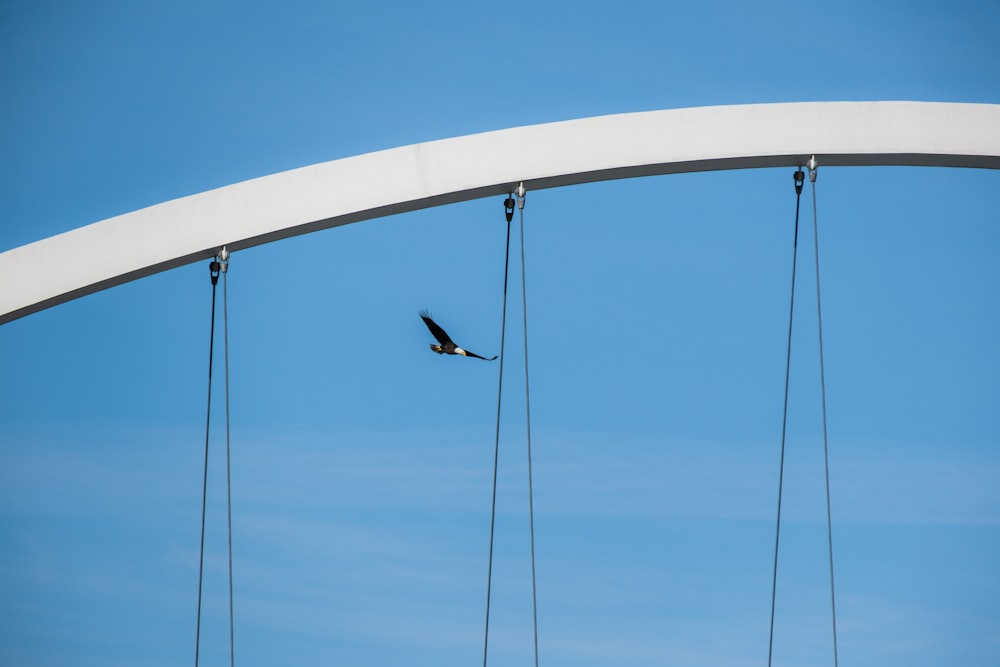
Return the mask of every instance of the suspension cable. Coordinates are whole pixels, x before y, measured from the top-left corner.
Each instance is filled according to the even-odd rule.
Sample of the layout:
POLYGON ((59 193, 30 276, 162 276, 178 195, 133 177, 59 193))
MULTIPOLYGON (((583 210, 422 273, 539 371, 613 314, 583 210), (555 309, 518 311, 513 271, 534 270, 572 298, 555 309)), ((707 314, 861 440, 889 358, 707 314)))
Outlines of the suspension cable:
POLYGON ((838 667, 838 655, 836 617, 833 548, 828 443, 825 378, 820 290, 820 276, 816 190, 816 178, 818 164, 814 156, 809 163, 809 174, 812 196, 815 263, 818 330, 818 339, 820 374, 825 478, 828 545, 832 628, 834 659, 834 667, 838 667))
POLYGON ((502 389, 505 345, 506 311, 509 268, 510 225, 513 217, 514 205, 514 199, 510 194, 504 203, 507 226, 505 252, 505 260, 502 309, 501 336, 499 359, 499 373, 497 397, 495 444, 493 462, 493 477, 490 530, 485 621, 483 660, 483 667, 487 665, 492 573, 496 507, 498 460, 502 389))
POLYGON ((783 407, 780 454, 776 531, 773 568, 770 625, 768 660, 768 667, 772 665, 778 559, 780 536, 783 482, 783 474, 786 439, 792 338, 797 258, 797 245, 799 225, 800 199, 804 181, 804 173, 800 167, 794 174, 796 201, 793 243, 793 256, 791 278, 791 290, 789 310, 789 319, 786 352, 786 362, 783 407))
POLYGON ((212 369, 213 365, 216 288, 220 271, 220 263, 214 259, 210 264, 210 275, 212 287, 208 373, 208 383, 205 436, 205 447, 203 481, 203 499, 201 517, 201 536, 199 561, 196 632, 195 667, 199 664, 201 614, 202 604, 203 576, 207 491, 207 483, 209 444, 209 432, 211 420, 212 369))
POLYGON ((227 510, 228 554, 229 601, 229 615, 230 665, 234 667, 234 620, 232 542, 232 523, 230 433, 229 369, 228 338, 228 296, 227 281, 229 257, 228 250, 224 247, 219 254, 223 286, 224 359, 225 379, 225 420, 226 442, 226 476, 227 510))
POLYGON ((532 461, 531 452, 531 425, 530 408, 528 346, 524 240, 524 218, 525 190, 522 182, 519 187, 517 193, 517 204, 519 209, 522 293, 523 334, 524 340, 525 395, 527 444, 528 474, 530 543, 531 557, 533 624, 534 648, 535 667, 539 665, 538 652, 537 596, 536 587, 535 547, 534 533, 533 510, 532 461))

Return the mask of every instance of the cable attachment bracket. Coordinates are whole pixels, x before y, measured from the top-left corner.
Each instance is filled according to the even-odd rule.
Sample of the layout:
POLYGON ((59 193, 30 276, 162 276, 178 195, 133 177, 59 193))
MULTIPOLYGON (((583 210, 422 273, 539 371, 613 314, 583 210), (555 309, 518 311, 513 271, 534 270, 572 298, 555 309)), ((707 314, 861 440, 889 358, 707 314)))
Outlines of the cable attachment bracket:
POLYGON ((795 191, 797 195, 801 195, 802 190, 804 182, 805 174, 800 165, 797 170, 794 174, 795 191))
POLYGON ((517 204, 519 209, 523 211, 524 205, 525 204, 526 190, 523 182, 521 182, 515 192, 517 199, 517 204))
POLYGON ((218 254, 217 259, 220 265, 221 273, 226 273, 228 269, 229 257, 229 252, 226 246, 223 246, 218 254))
POLYGON ((229 253, 226 247, 224 245, 210 264, 210 272, 211 282, 214 287, 217 283, 220 273, 226 273, 228 268, 229 253))
POLYGON ((808 162, 807 165, 809 172, 810 183, 815 183, 816 179, 817 172, 819 164, 814 154, 808 162))
POLYGON ((213 259, 210 263, 210 273, 211 283, 214 287, 217 283, 221 268, 221 265, 217 258, 213 258, 213 259))
POLYGON ((509 193, 507 198, 503 202, 504 205, 506 221, 509 223, 511 222, 513 217, 515 205, 515 201, 513 197, 512 193, 509 193))

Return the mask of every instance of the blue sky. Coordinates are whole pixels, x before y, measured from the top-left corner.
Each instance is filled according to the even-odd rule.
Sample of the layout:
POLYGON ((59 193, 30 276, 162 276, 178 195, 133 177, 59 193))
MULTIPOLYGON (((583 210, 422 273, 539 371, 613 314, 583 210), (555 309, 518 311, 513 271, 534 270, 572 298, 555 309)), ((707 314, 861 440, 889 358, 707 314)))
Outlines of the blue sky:
MULTIPOLYGON (((471 7, 468 3, 83 3, 6 1, 0 11, 0 251, 159 202, 278 171, 390 147, 514 126, 621 112, 736 103, 891 99, 1000 103, 1000 8, 993 2, 771 3, 585 2, 471 7)), ((543 665, 755 665, 766 664, 794 198, 789 169, 635 179, 529 193, 525 210, 540 658, 543 665)), ((236 253, 229 274, 236 648, 238 664, 478 665, 482 651, 497 364, 433 355, 416 310, 427 306, 460 342, 483 354, 499 353, 504 229, 501 201, 482 200, 338 228, 236 253)), ((1000 391, 998 174, 945 168, 821 168, 817 180, 840 660, 848 665, 996 665, 1000 657, 1000 391)), ((193 660, 210 293, 207 266, 200 262, 88 297, 0 326, 0 665, 174 665, 193 660)), ((775 665, 832 664, 811 221, 802 230, 775 635, 775 665)), ((519 299, 509 304, 489 665, 527 664, 533 656, 519 299)), ((207 665, 228 659, 223 431, 217 381, 210 467, 202 657, 207 665)))

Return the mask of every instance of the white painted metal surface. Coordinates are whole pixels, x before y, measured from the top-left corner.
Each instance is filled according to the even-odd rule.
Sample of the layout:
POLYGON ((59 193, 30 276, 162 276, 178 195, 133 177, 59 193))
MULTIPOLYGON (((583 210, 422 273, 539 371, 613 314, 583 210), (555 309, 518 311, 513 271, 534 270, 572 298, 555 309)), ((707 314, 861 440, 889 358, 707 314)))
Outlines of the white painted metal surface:
POLYGON ((0 253, 0 324, 84 295, 214 255, 225 245, 231 251, 340 225, 427 207, 509 193, 521 182, 530 190, 611 179, 693 171, 802 165, 814 154, 822 166, 901 165, 1000 168, 1000 105, 905 102, 827 102, 706 107, 614 115, 515 128, 402 147, 324 163, 271 175, 156 205, 0 253))

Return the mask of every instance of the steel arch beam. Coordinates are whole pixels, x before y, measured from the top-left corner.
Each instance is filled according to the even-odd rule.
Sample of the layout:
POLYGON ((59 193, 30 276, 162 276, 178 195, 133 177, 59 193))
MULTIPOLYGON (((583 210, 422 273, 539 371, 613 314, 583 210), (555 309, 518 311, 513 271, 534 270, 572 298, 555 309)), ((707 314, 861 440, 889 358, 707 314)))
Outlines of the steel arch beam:
POLYGON ((531 190, 621 178, 697 171, 802 165, 814 154, 822 166, 902 165, 1000 168, 1000 105, 914 102, 822 102, 705 107, 621 114, 521 127, 406 146, 308 166, 181 198, 102 221, 0 253, 0 324, 96 291, 215 255, 225 245, 232 251, 366 219, 511 192, 521 181, 531 190))

